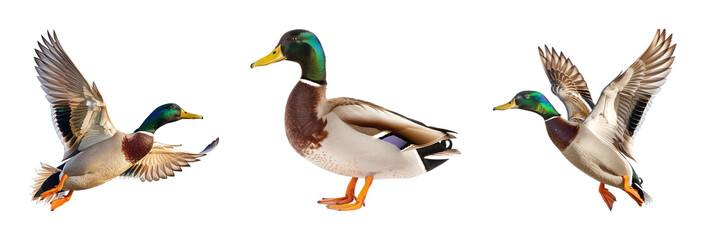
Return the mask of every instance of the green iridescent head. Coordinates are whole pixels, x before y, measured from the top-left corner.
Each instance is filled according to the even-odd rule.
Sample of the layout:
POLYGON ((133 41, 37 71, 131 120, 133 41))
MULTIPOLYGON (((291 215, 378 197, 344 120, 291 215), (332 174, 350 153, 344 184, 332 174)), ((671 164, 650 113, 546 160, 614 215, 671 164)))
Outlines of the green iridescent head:
POLYGON ((195 114, 189 113, 180 108, 177 104, 170 103, 162 105, 157 108, 147 117, 139 128, 134 132, 143 131, 154 133, 158 128, 166 124, 183 119, 202 119, 203 117, 199 115, 195 114))
POLYGON ((522 91, 517 94, 509 103, 498 106, 493 108, 493 110, 521 109, 531 111, 537 113, 542 116, 546 120, 552 117, 560 116, 551 104, 544 95, 538 92, 534 91, 522 91))
POLYGON ((301 78, 313 81, 322 84, 326 84, 325 55, 321 44, 317 37, 310 31, 298 29, 290 31, 284 34, 275 48, 270 54, 258 60, 250 65, 250 67, 265 66, 269 64, 285 60, 297 62, 301 66, 302 72, 301 78))

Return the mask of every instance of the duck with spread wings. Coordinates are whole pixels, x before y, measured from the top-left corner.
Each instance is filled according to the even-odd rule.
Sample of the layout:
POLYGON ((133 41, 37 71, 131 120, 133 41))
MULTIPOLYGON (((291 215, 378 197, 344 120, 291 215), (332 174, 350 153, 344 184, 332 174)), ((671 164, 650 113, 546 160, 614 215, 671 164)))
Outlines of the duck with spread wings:
POLYGON ((658 93, 665 82, 673 64, 676 44, 671 45, 672 35, 667 36, 665 30, 658 30, 649 47, 631 66, 619 75, 603 89, 598 101, 594 104, 586 83, 576 66, 561 53, 545 48, 545 52, 539 48, 540 55, 544 69, 552 86, 552 91, 564 104, 567 110, 567 119, 563 119, 543 94, 535 91, 521 91, 509 103, 495 107, 494 110, 520 109, 534 112, 542 116, 545 122, 548 134, 553 143, 570 162, 584 173, 600 182, 599 192, 610 211, 617 198, 604 187, 607 185, 624 190, 639 206, 650 201, 650 196, 644 192, 641 185, 643 181, 636 173, 628 159, 634 160, 632 152, 632 140, 642 122, 654 95, 658 93))
POLYGON ((138 178, 143 181, 156 181, 167 178, 204 155, 218 145, 219 139, 215 140, 199 153, 189 153, 178 150, 175 145, 170 145, 154 142, 154 133, 161 126, 182 119, 203 119, 200 115, 190 113, 173 103, 162 105, 155 109, 133 133, 124 133, 115 129, 108 115, 106 105, 95 84, 89 85, 65 52, 55 34, 48 34, 48 39, 43 37, 36 54, 35 62, 39 80, 50 104, 55 128, 66 149, 61 165, 57 167, 42 163, 35 181, 33 199, 39 202, 50 202, 52 211, 70 200, 75 190, 83 190, 98 186, 116 177, 121 176, 138 178))

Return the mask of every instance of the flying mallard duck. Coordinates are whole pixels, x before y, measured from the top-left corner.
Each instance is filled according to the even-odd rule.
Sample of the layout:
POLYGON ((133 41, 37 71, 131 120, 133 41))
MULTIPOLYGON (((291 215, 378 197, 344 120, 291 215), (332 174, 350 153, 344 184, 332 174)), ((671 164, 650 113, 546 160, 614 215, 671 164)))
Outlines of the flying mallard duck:
POLYGON ((200 153, 196 154, 178 151, 175 145, 166 145, 154 141, 154 132, 165 124, 183 119, 202 119, 202 116, 186 112, 175 104, 165 104, 155 109, 134 133, 128 134, 116 130, 109 118, 106 105, 95 84, 89 85, 63 49, 54 33, 53 37, 47 33, 49 40, 42 38, 44 44, 40 43, 36 59, 38 78, 52 107, 54 126, 64 144, 65 152, 62 163, 57 169, 43 162, 35 180, 33 200, 50 202, 52 211, 70 200, 74 190, 84 190, 100 185, 118 176, 139 178, 143 181, 157 181, 174 175, 174 171, 179 171, 217 146, 219 139, 215 140, 200 153), (61 198, 60 194, 68 190, 68 194, 61 198))
POLYGON ((324 198, 317 203, 328 205, 328 209, 343 210, 355 210, 362 207, 373 178, 410 178, 429 171, 445 162, 448 156, 459 154, 458 150, 452 148, 453 131, 427 126, 420 122, 368 102, 351 98, 326 99, 326 81, 325 56, 320 42, 314 34, 305 30, 293 30, 284 34, 272 53, 253 63, 250 67, 263 66, 284 60, 296 61, 301 67, 302 73, 301 79, 293 89, 286 104, 285 121, 286 133, 290 143, 299 154, 318 166, 331 172, 351 177, 344 197, 336 198, 324 198), (357 178, 365 178, 365 185, 356 198, 354 194, 357 178))
POLYGON ((594 105, 586 83, 576 67, 561 53, 545 48, 546 54, 539 48, 541 59, 546 73, 552 85, 552 91, 565 105, 568 112, 568 120, 563 119, 542 93, 531 91, 520 92, 508 103, 494 108, 494 110, 521 109, 537 113, 544 118, 549 137, 555 145, 570 162, 586 174, 600 182, 599 192, 610 210, 616 198, 605 188, 605 184, 622 189, 632 197, 639 205, 650 202, 650 197, 641 189, 642 180, 636 173, 627 159, 634 160, 631 149, 632 140, 640 125, 654 95, 659 92, 669 73, 674 60, 673 53, 677 44, 670 46, 672 35, 666 37, 666 30, 658 30, 652 42, 645 52, 624 72, 617 76, 602 92, 598 102, 594 105))

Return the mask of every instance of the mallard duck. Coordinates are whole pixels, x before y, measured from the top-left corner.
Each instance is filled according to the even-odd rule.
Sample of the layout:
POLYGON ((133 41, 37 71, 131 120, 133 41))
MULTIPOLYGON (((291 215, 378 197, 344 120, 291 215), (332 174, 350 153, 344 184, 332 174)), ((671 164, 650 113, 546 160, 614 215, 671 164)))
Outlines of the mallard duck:
POLYGON ((452 148, 453 131, 429 126, 369 102, 351 98, 326 99, 326 82, 325 55, 319 39, 312 32, 304 30, 293 30, 284 34, 275 48, 270 54, 251 64, 252 68, 286 60, 298 63, 302 70, 301 78, 291 92, 285 109, 285 126, 288 140, 296 152, 317 166, 334 173, 351 177, 344 196, 339 198, 324 198, 317 203, 326 204, 329 209, 344 211, 360 209, 364 204, 368 191, 373 179, 393 178, 409 178, 428 172, 446 161, 448 156, 459 154, 458 150, 452 148), (354 195, 358 178, 365 178, 365 183, 358 196, 354 195))
POLYGON ((571 163, 586 174, 600 182, 599 192, 610 211, 616 199, 605 187, 607 185, 622 189, 640 206, 651 201, 650 196, 641 187, 642 181, 627 159, 635 160, 632 153, 632 141, 650 105, 652 97, 659 92, 669 73, 674 59, 673 53, 677 44, 670 46, 672 35, 666 37, 666 30, 658 30, 649 47, 626 71, 621 73, 603 90, 597 103, 593 103, 587 84, 582 76, 569 58, 545 47, 545 54, 539 46, 539 52, 544 69, 552 86, 552 91, 564 104, 568 113, 568 120, 563 119, 543 94, 535 91, 521 91, 509 103, 495 107, 494 110, 519 109, 535 112, 543 117, 550 138, 554 144, 571 163))
POLYGON ((70 200, 74 191, 88 189, 102 184, 118 176, 138 178, 143 181, 157 181, 174 175, 174 171, 180 171, 182 167, 188 167, 189 163, 197 161, 218 144, 219 138, 214 141, 198 154, 183 152, 170 145, 154 142, 154 133, 161 126, 182 119, 202 119, 202 116, 184 111, 181 107, 172 103, 162 105, 155 109, 133 133, 124 133, 116 130, 109 118, 106 105, 95 83, 90 86, 62 48, 54 31, 53 37, 47 33, 49 39, 42 37, 43 45, 40 41, 36 59, 38 78, 52 109, 54 126, 65 148, 62 164, 56 168, 42 162, 35 181, 33 199, 39 202, 50 202, 52 211, 70 200), (60 196, 64 191, 69 191, 64 197, 60 196))

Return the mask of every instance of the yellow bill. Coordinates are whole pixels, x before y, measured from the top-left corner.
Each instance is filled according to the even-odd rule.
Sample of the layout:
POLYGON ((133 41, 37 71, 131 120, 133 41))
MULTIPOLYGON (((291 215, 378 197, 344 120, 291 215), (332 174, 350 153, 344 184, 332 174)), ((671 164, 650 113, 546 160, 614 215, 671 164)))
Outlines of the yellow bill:
POLYGON ((282 54, 281 49, 281 45, 278 45, 270 54, 258 60, 250 65, 251 68, 260 66, 264 66, 281 61, 286 59, 286 57, 282 54))
POLYGON ((179 118, 180 119, 203 119, 203 117, 199 115, 195 114, 189 113, 183 110, 181 110, 181 114, 179 118))
POLYGON ((516 99, 512 99, 509 103, 504 104, 493 108, 493 110, 502 110, 513 109, 518 108, 518 105, 516 105, 515 100, 516 99))

